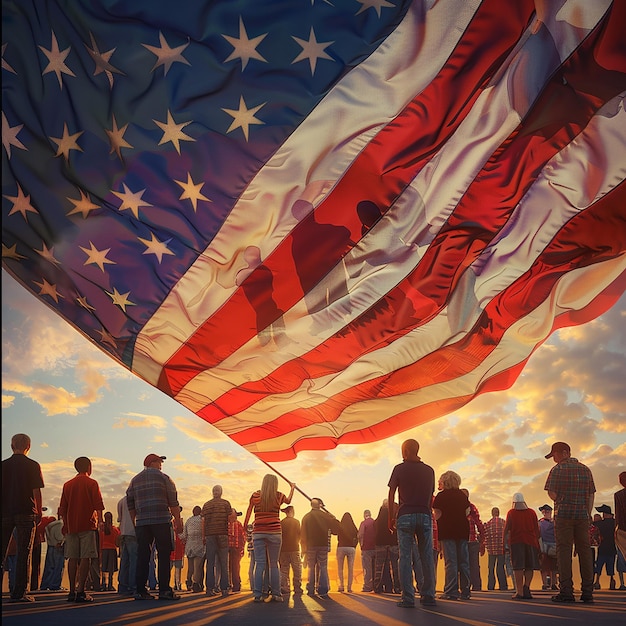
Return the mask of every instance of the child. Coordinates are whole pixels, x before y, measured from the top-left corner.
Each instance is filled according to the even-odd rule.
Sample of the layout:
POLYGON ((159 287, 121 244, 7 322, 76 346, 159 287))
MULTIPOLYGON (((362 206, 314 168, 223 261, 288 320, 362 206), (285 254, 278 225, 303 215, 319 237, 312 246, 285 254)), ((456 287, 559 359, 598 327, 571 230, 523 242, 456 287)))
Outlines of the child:
POLYGON ((118 571, 118 551, 120 531, 117 527, 113 526, 113 517, 111 512, 104 513, 104 524, 100 532, 101 564, 101 573, 102 577, 101 584, 101 591, 115 591, 113 584, 113 576, 114 572, 118 571))
POLYGON ((185 548, 185 544, 176 532, 172 525, 172 533, 174 548, 170 554, 170 568, 174 567, 174 591, 182 591, 182 571, 185 548))

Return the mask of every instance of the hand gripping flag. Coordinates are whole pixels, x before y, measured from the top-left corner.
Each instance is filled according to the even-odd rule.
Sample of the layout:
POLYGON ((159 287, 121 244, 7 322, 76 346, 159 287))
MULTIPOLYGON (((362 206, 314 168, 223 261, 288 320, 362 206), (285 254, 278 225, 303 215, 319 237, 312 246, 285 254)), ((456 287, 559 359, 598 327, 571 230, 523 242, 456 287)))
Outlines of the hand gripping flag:
POLYGON ((113 358, 265 461, 288 460, 302 450, 376 441, 456 410, 479 394, 511 386, 533 352, 555 329, 592 320, 612 306, 624 291, 626 271, 626 38, 626 3, 603 0, 554 2, 483 0, 339 0, 171 2, 95 0, 3 1, 2 82, 3 268, 113 358))

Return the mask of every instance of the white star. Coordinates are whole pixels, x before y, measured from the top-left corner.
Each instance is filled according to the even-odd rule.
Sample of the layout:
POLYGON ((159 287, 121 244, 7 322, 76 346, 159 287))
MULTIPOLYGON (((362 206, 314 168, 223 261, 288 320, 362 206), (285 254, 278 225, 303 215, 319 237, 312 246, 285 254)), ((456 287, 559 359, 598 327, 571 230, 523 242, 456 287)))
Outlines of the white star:
POLYGON ((157 258, 160 265, 162 261, 163 255, 175 255, 167 246, 171 240, 171 238, 163 242, 158 240, 154 233, 150 233, 152 238, 149 240, 138 237, 138 240, 142 242, 147 248, 143 253, 144 255, 149 254, 154 254, 157 258))
POLYGON ((17 184, 18 196, 13 196, 5 195, 3 196, 14 204, 8 215, 12 215, 16 213, 21 213, 24 219, 28 222, 27 213, 30 212, 38 213, 37 209, 33 207, 30 201, 30 195, 25 195, 18 182, 17 184))
POLYGON ((17 243, 12 245, 14 246, 8 247, 3 242, 2 247, 2 257, 10 259, 18 260, 28 258, 16 252, 16 247, 17 243))
POLYGON ((327 47, 334 43, 334 41, 326 42, 317 42, 313 28, 311 26, 309 40, 304 40, 297 37, 291 37, 302 47, 302 51, 292 62, 292 64, 305 60, 309 60, 312 75, 314 74, 316 67, 317 59, 324 59, 333 60, 324 50, 327 47))
POLYGON ((68 130, 67 123, 64 123, 63 138, 48 137, 57 144, 57 152, 55 156, 56 157, 63 155, 68 162, 69 160, 69 154, 70 150, 77 150, 81 152, 83 151, 77 143, 77 139, 83 134, 83 131, 70 135, 68 130))
POLYGON ((180 124, 176 124, 169 110, 167 111, 167 122, 160 122, 156 120, 152 121, 163 130, 163 136, 159 142, 159 146, 170 141, 173 143, 178 153, 180 154, 180 141, 195 141, 195 139, 182 132, 182 128, 193 122, 185 122, 180 124))
POLYGON ((11 145, 24 150, 28 150, 17 138, 17 136, 23 127, 24 124, 12 127, 9 124, 5 114, 2 111, 2 142, 8 156, 9 160, 11 156, 11 145))
POLYGON ((88 194, 87 194, 81 189, 79 189, 80 194, 81 198, 79 200, 66 197, 67 200, 71 202, 74 206, 72 210, 67 213, 68 216, 75 214, 82 213, 83 218, 87 218, 91 211, 100 208, 98 205, 92 203, 88 194))
POLYGON ((119 208, 120 211, 130 209, 135 217, 135 218, 139 219, 139 207, 151 207, 153 205, 142 200, 142 195, 147 190, 143 189, 137 192, 131 192, 125 183, 123 183, 124 192, 111 192, 123 201, 119 208))
POLYGON ((182 57, 182 53, 189 44, 189 43, 173 48, 170 47, 162 33, 159 32, 160 47, 142 44, 144 47, 157 56, 157 61, 152 69, 153 73, 159 66, 164 65, 164 75, 166 75, 174 62, 178 62, 190 65, 186 58, 182 57))
POLYGON ((115 264, 117 263, 106 258, 110 248, 98 250, 90 240, 90 249, 79 246, 82 251, 87 255, 87 259, 84 263, 84 265, 93 264, 97 265, 103 273, 105 272, 104 265, 107 264, 115 264))
POLYGON ((63 84, 61 74, 65 73, 75 78, 75 74, 65 65, 65 60, 71 48, 71 46, 60 52, 55 34, 52 31, 52 42, 50 51, 41 46, 39 47, 49 60, 47 67, 43 70, 42 75, 53 71, 56 75, 61 89, 63 88, 63 84))
POLYGON ((183 192, 179 199, 190 199, 195 213, 197 207, 197 201, 202 200, 210 202, 211 200, 201 193, 201 189, 204 185, 204 183, 194 184, 194 183, 189 172, 188 173, 188 178, 186 183, 182 181, 175 180, 175 182, 183 188, 183 192))
POLYGON ((241 16, 239 19, 239 38, 222 35, 235 49, 225 61, 226 62, 236 59, 241 59, 242 65, 242 72, 245 68, 250 59, 255 59, 264 62, 268 62, 256 49, 266 36, 267 33, 256 37, 252 39, 249 39, 241 16))
POLYGON ((105 131, 108 135, 111 147, 110 153, 115 152, 120 160, 122 160, 121 151, 122 148, 133 148, 132 145, 125 141, 124 134, 128 127, 128 123, 121 128, 118 128, 115 116, 113 114, 112 119, 112 130, 105 129, 105 131))
POLYGON ((264 124, 266 123, 256 118, 255 113, 267 103, 263 103, 255 107, 248 109, 244 100, 243 96, 241 96, 238 110, 222 108, 222 110, 233 117, 233 121, 227 131, 228 133, 238 128, 242 128, 246 141, 248 141, 249 133, 249 126, 253 124, 264 124))
POLYGON ((42 250, 35 250, 40 256, 49 262, 54 265, 60 265, 60 262, 54 257, 53 248, 48 249, 46 245, 42 243, 42 250))
POLYGON ((376 11, 379 18, 381 17, 381 8, 392 8, 396 5, 386 0, 356 0, 362 5, 359 11, 354 15, 357 15, 365 11, 369 8, 374 8, 376 11))
POLYGON ((87 302, 87 298, 84 296, 80 296, 76 298, 77 303, 82 307, 88 311, 93 312, 95 312, 96 309, 87 302))
POLYGON ((6 49, 7 45, 7 43, 3 44, 1 49, 2 55, 1 65, 2 69, 6 69, 6 70, 15 74, 16 74, 16 71, 5 61, 4 57, 4 53, 6 49))
POLYGON ((92 46, 90 49, 85 43, 85 46, 95 64, 94 76, 104 72, 108 79, 110 87, 113 88, 113 73, 121 74, 125 73, 108 63, 116 48, 114 48, 106 52, 100 52, 92 32, 90 36, 92 46))
POLYGON ((109 292, 105 290, 105 293, 111 297, 113 303, 121 308, 125 313, 127 306, 135 306, 135 303, 132 303, 128 298, 130 291, 124 294, 120 294, 115 287, 113 293, 109 292))
POLYGON ((47 295, 51 297, 57 304, 59 300, 59 297, 64 298, 57 291, 55 284, 48 283, 45 278, 42 278, 42 282, 33 281, 34 284, 40 287, 39 295, 47 295))

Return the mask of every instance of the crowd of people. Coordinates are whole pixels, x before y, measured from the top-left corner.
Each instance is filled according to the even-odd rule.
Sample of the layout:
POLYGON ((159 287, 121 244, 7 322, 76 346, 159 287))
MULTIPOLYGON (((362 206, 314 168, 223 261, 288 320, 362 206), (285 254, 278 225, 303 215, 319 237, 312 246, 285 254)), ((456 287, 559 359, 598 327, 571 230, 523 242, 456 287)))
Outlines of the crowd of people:
POLYGON ((375 519, 367 509, 358 525, 348 511, 339 519, 326 510, 322 498, 310 498, 310 510, 299 520, 291 503, 296 485, 290 482, 288 493, 279 492, 277 475, 268 473, 250 497, 246 512, 239 511, 224 497, 222 485, 213 485, 211 500, 195 507, 184 522, 175 482, 161 470, 166 457, 151 453, 145 457, 142 471, 132 478, 114 513, 106 509, 88 457, 78 457, 73 464, 77 474, 63 485, 57 516, 43 516, 42 493, 44 482, 40 465, 28 457, 31 443, 27 434, 16 434, 11 441, 13 455, 2 462, 2 566, 8 574, 11 602, 33 602, 32 590, 67 591, 67 601, 81 603, 94 602, 92 591, 113 591, 142 600, 178 601, 182 591, 222 597, 242 591, 241 561, 247 551, 249 559, 248 582, 255 602, 282 602, 291 592, 326 599, 331 589, 328 568, 332 537, 336 537, 337 592, 354 592, 356 554, 359 547, 362 567, 362 593, 397 594, 399 608, 414 608, 418 594, 421 606, 435 607, 438 561, 443 560, 444 579, 439 600, 469 600, 473 591, 512 590, 514 600, 531 600, 534 572, 541 572, 541 590, 554 590, 553 602, 575 602, 572 568, 573 555, 578 558, 581 580, 580 602, 593 603, 593 591, 604 585, 603 572, 608 578, 608 588, 626 590, 626 471, 618 475, 622 488, 614 494, 615 517, 609 504, 594 507, 595 487, 591 470, 571 456, 569 444, 556 441, 545 458, 555 461, 544 487, 553 503, 531 508, 522 493, 515 493, 505 519, 494 506, 489 520, 483 522, 468 490, 462 488, 459 474, 449 469, 436 479, 434 470, 420 459, 418 441, 409 438, 401 446, 402 461, 394 467, 388 482, 388 492, 375 519), (487 586, 483 588, 479 558, 487 553, 487 586), (47 544, 43 571, 39 579, 42 542, 47 544), (66 566, 69 589, 61 587, 66 566))

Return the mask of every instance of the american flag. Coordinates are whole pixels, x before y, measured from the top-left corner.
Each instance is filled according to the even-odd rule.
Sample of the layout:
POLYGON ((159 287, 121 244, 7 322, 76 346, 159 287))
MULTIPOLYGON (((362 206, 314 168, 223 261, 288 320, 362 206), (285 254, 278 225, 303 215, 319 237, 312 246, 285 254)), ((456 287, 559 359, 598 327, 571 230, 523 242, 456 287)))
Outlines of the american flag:
POLYGON ((115 360, 266 461, 288 460, 301 451, 380 440, 456 410, 479 394, 511 386, 531 355, 556 329, 594 319, 614 304, 626 287, 626 38, 626 3, 605 0, 552 2, 485 0, 334 0, 170 2, 151 0, 3 0, 2 83, 3 268, 115 360))

